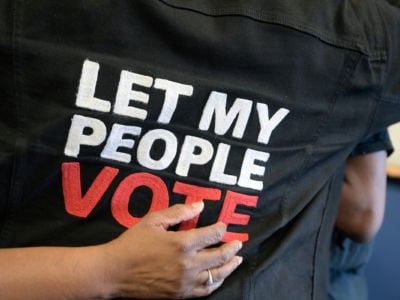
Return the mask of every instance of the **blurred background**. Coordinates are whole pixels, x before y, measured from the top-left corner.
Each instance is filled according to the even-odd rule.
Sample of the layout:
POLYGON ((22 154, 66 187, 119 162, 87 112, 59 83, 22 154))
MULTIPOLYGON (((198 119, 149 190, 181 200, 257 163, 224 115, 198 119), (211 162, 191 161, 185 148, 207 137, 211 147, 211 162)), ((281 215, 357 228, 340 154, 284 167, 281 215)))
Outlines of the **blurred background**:
POLYGON ((395 149, 394 153, 389 157, 387 168, 388 177, 387 198, 383 224, 375 240, 374 252, 370 261, 366 269, 366 273, 369 290, 369 300, 400 300, 400 122, 389 128, 389 133, 395 149))

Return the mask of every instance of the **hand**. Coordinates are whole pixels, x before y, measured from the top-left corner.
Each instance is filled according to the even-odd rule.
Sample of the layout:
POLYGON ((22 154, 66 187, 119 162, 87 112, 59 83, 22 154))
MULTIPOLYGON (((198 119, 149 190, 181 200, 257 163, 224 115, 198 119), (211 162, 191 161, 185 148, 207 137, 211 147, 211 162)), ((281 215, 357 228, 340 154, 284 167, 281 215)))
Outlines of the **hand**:
POLYGON ((123 297, 146 298, 184 298, 199 297, 208 295, 222 285, 224 279, 228 276, 240 265, 242 258, 234 255, 241 249, 241 242, 235 241, 212 248, 205 248, 220 242, 226 231, 226 225, 219 223, 201 228, 178 232, 167 231, 168 227, 190 219, 199 214, 203 208, 203 202, 189 205, 176 205, 165 210, 149 214, 139 222, 116 239, 105 245, 105 262, 107 275, 113 286, 114 296, 123 297), (208 269, 210 269, 214 283, 210 285, 205 285, 208 278, 208 269))

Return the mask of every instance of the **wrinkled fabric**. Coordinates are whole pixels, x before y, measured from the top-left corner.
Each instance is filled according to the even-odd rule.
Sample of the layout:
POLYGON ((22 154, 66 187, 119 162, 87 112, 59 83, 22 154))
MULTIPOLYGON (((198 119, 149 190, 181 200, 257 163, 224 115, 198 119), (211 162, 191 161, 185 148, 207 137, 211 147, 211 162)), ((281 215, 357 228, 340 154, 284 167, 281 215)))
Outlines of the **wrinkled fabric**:
POLYGON ((95 1, 6 0, 0 2, 0 126, 1 190, 0 213, 0 247, 20 247, 42 245, 80 246, 103 243, 116 237, 147 213, 178 203, 204 201, 205 208, 198 218, 170 230, 180 230, 208 225, 221 220, 229 225, 224 241, 235 239, 244 241, 242 264, 209 299, 325 299, 327 295, 329 245, 339 197, 344 162, 354 147, 368 136, 400 120, 400 33, 400 13, 398 8, 384 1, 195 1, 191 0, 95 1))

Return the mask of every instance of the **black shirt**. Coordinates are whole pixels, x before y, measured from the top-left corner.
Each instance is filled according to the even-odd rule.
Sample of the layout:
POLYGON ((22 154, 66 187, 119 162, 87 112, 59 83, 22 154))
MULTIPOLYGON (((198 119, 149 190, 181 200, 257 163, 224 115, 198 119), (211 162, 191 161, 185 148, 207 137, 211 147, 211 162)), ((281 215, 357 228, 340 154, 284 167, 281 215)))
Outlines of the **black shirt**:
POLYGON ((16 1, 6 0, 0 2, 0 156, 1 160, 0 245, 4 247, 43 245, 88 245, 102 243, 116 237, 128 227, 134 225, 146 213, 179 203, 205 200, 205 209, 198 219, 181 225, 176 230, 223 221, 229 225, 224 241, 239 239, 245 242, 241 254, 245 257, 242 265, 210 299, 322 299, 326 298, 329 246, 341 185, 343 164, 356 144, 400 119, 400 10, 384 1, 182 1, 178 0, 114 1, 16 1))

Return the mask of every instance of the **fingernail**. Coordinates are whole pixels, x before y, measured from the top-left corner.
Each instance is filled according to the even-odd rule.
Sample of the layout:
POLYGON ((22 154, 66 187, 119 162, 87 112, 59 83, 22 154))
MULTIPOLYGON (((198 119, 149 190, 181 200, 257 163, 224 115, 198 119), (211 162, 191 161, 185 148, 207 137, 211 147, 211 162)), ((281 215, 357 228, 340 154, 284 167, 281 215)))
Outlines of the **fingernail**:
POLYGON ((243 257, 241 256, 237 256, 238 266, 243 262, 243 257))
POLYGON ((225 227, 226 230, 227 226, 224 222, 220 221, 216 223, 219 224, 225 227))
POLYGON ((238 245, 237 248, 238 246, 238 251, 242 249, 243 243, 240 241, 238 241, 238 245))
POLYGON ((204 205, 204 204, 201 200, 200 202, 196 202, 192 203, 192 207, 195 209, 202 209, 204 205))

